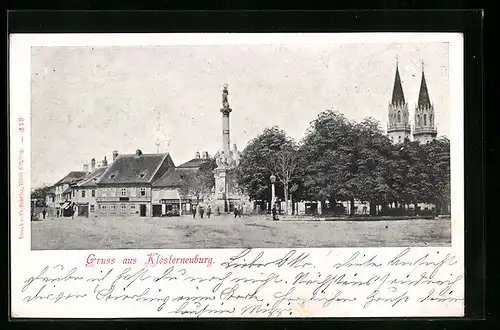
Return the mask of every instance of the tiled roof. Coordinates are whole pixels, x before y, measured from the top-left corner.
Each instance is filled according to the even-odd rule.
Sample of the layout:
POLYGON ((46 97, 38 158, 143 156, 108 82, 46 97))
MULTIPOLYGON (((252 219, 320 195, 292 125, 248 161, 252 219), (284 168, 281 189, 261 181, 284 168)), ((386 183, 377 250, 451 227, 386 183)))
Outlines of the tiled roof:
POLYGON ((96 169, 81 180, 77 185, 77 186, 82 187, 92 187, 96 186, 97 181, 106 170, 108 167, 104 166, 106 167, 100 167, 96 169))
POLYGON ((142 154, 139 156, 135 155, 122 155, 118 156, 103 174, 97 182, 99 184, 131 183, 149 183, 153 179, 161 164, 162 164, 167 160, 168 154, 142 154))
POLYGON ((72 183, 76 181, 78 181, 87 175, 88 173, 84 171, 72 171, 67 175, 56 183, 55 185, 59 185, 65 183, 72 183))
POLYGON ((425 77, 423 69, 422 71, 421 85, 420 89, 418 101, 418 107, 422 108, 423 107, 430 107, 431 105, 425 77))
POLYGON ((174 168, 169 170, 151 185, 154 187, 176 187, 180 186, 183 175, 186 175, 190 173, 194 173, 192 168, 181 168, 177 167, 179 168, 174 168))
POLYGON ((210 159, 198 158, 194 158, 189 161, 178 166, 176 167, 179 168, 198 168, 204 163, 210 161, 210 159))
POLYGON ((398 104, 404 104, 405 102, 404 94, 401 80, 398 67, 396 67, 396 72, 394 85, 393 89, 392 98, 391 104, 395 105, 398 104))

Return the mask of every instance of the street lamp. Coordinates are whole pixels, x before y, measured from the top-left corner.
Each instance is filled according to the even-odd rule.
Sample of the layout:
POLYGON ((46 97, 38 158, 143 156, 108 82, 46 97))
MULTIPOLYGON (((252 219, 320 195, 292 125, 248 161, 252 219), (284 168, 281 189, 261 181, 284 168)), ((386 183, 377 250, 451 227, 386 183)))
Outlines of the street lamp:
POLYGON ((276 177, 273 173, 270 177, 271 185, 271 195, 272 193, 271 200, 271 208, 275 207, 274 206, 275 198, 275 185, 276 177))

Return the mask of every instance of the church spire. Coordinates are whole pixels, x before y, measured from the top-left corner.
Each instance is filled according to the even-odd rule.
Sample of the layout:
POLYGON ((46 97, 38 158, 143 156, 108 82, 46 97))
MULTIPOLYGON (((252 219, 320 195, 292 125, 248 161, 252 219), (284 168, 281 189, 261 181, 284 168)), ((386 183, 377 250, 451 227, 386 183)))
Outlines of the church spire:
POLYGON ((419 95, 418 100, 418 107, 422 108, 431 106, 429 95, 426 82, 424 70, 424 64, 423 60, 421 64, 422 66, 422 70, 421 83, 419 95))
POLYGON ((405 102, 401 79, 400 77, 397 57, 396 60, 396 71, 394 84, 391 104, 393 105, 400 104, 404 104, 405 102))

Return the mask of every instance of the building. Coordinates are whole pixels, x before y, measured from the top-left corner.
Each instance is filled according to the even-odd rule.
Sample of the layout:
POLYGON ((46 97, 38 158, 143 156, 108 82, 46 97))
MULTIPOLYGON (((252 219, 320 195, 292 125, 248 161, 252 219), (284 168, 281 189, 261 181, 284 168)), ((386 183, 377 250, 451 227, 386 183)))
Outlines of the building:
POLYGON ((163 216, 180 215, 189 214, 192 206, 197 206, 199 202, 204 202, 204 197, 200 200, 199 196, 194 196, 185 191, 181 188, 190 175, 197 173, 203 164, 211 161, 208 152, 203 152, 201 158, 199 152, 196 152, 195 157, 189 161, 167 171, 157 180, 152 185, 152 216, 156 217, 163 216))
POLYGON ((72 212, 71 205, 71 200, 73 196, 73 192, 72 187, 79 181, 89 173, 82 171, 72 171, 60 180, 54 184, 55 194, 55 202, 56 214, 67 216, 71 216, 72 212))
POLYGON ((409 118, 408 104, 405 100, 401 79, 399 71, 398 64, 396 64, 396 69, 395 78, 391 100, 388 107, 389 111, 388 116, 387 134, 393 143, 402 143, 406 139, 410 139, 411 129, 409 118))
POLYGON ((73 196, 72 201, 76 204, 78 216, 87 216, 94 214, 97 208, 97 202, 96 198, 97 194, 97 182, 102 175, 108 167, 106 166, 102 166, 95 169, 73 186, 74 198, 73 196))
POLYGON ((152 183, 158 179, 168 170, 175 167, 173 161, 168 153, 160 154, 143 154, 141 150, 137 149, 135 154, 121 155, 116 155, 116 158, 96 182, 97 188, 96 202, 99 208, 98 213, 104 215, 131 215, 136 214, 140 216, 148 216, 152 215, 151 204, 151 191, 152 183))
POLYGON ((431 103, 427 86, 423 65, 422 66, 421 84, 417 103, 415 109, 414 121, 413 140, 422 143, 426 143, 431 141, 435 139, 437 135, 437 130, 435 126, 435 118, 434 105, 431 103))
POLYGON ((396 64, 396 72, 392 95, 388 110, 388 114, 387 135, 393 143, 401 143, 408 139, 413 135, 413 140, 422 143, 426 143, 435 139, 437 135, 437 130, 435 124, 435 116, 434 105, 431 103, 427 86, 423 65, 422 66, 421 84, 417 103, 415 107, 413 129, 413 133, 411 128, 407 101, 405 99, 402 83, 399 71, 398 64, 396 64))

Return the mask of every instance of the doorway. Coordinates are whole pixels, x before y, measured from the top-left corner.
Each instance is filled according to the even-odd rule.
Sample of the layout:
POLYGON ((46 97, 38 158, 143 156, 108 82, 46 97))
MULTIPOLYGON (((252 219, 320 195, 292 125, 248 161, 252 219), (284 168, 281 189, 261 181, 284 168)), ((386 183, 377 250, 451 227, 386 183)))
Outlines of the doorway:
POLYGON ((145 217, 146 215, 146 205, 144 204, 140 204, 140 215, 141 217, 145 217))
POLYGON ((162 215, 162 205, 153 205, 152 214, 153 217, 161 217, 162 215))

